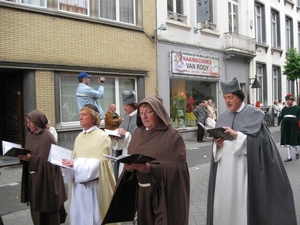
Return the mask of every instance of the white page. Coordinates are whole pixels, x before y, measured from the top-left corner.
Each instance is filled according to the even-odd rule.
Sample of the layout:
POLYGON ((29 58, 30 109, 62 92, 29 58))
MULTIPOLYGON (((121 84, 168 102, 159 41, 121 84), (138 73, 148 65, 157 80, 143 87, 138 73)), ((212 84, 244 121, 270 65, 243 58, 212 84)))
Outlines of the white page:
POLYGON ((67 168, 72 169, 73 169, 72 167, 68 167, 63 165, 62 163, 62 159, 67 159, 71 160, 72 158, 72 150, 70 150, 54 144, 52 144, 50 150, 49 156, 48 157, 48 161, 55 165, 56 165, 67 168))
POLYGON ((119 134, 118 133, 118 129, 114 130, 104 129, 105 132, 109 135, 120 137, 122 136, 119 134))
POLYGON ((17 148, 21 148, 23 147, 19 144, 14 143, 5 141, 2 141, 3 153, 3 155, 10 150, 10 149, 14 147, 17 148))

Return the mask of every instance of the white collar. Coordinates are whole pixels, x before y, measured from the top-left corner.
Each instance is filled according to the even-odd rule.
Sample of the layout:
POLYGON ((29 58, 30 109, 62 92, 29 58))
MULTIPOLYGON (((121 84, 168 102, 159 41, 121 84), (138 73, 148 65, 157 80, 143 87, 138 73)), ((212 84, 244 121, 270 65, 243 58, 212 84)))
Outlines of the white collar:
POLYGON ((95 124, 94 126, 88 129, 89 130, 85 130, 83 129, 84 134, 85 133, 89 133, 94 130, 98 128, 97 127, 95 124))

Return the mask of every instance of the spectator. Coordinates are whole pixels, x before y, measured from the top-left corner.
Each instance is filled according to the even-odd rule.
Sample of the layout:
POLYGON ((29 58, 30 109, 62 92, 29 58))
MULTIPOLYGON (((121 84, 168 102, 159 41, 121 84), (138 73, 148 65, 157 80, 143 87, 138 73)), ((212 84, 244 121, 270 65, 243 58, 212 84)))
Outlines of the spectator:
MULTIPOLYGON (((184 141, 178 130, 169 124, 170 118, 162 103, 162 100, 154 96, 143 99, 139 104, 137 122, 138 127, 132 135, 132 139, 128 148, 129 154, 133 154, 137 153, 156 158, 156 160, 148 163, 134 163, 130 165, 125 164, 125 169, 118 181, 118 185, 110 208, 113 211, 108 211, 107 217, 112 216, 112 219, 119 222, 134 218, 131 212, 138 211, 137 220, 138 224, 147 225, 156 225, 160 224, 169 225, 188 225, 189 214, 190 190, 190 179, 186 159, 186 149, 184 141), (120 218, 123 215, 128 218, 120 218)), ((111 221, 104 221, 108 223, 111 221)))
POLYGON ((202 100, 198 103, 200 104, 193 110, 193 112, 197 119, 197 124, 198 128, 197 133, 197 142, 203 142, 204 132, 205 132, 201 125, 198 123, 201 122, 203 124, 205 124, 205 121, 208 115, 208 112, 205 106, 207 105, 207 101, 202 100))
POLYGON ((255 106, 256 108, 260 108, 260 101, 256 101, 255 106))
MULTIPOLYGON (((122 91, 122 97, 124 110, 127 115, 125 117, 123 121, 120 125, 118 129, 118 134, 119 134, 123 137, 121 138, 114 138, 112 141, 112 147, 115 152, 115 156, 123 155, 127 155, 128 154, 128 150, 127 149, 129 144, 131 140, 131 135, 135 130, 137 128, 136 124, 137 112, 136 90, 130 91, 124 90, 126 91, 122 91)), ((118 178, 121 173, 123 169, 123 165, 118 162, 114 162, 114 170, 116 179, 119 179, 118 178)))
POLYGON ((76 93, 78 108, 79 113, 81 109, 84 105, 88 104, 92 104, 96 106, 100 113, 101 120, 102 118, 103 120, 105 116, 103 111, 97 99, 102 99, 104 95, 104 88, 105 78, 103 77, 98 78, 99 86, 98 90, 97 91, 93 89, 94 88, 88 86, 90 82, 90 78, 92 75, 86 73, 86 72, 82 72, 78 74, 78 76, 79 84, 77 88, 76 93))
POLYGON ((110 104, 108 108, 109 110, 106 112, 105 117, 105 129, 114 130, 118 128, 122 121, 122 119, 116 112, 116 108, 115 104, 110 104))
POLYGON ((226 105, 228 110, 224 111, 218 118, 216 127, 223 127, 234 139, 230 141, 219 138, 214 140, 212 151, 210 175, 209 180, 207 210, 207 225, 257 225, 276 224, 278 225, 297 224, 293 195, 289 180, 274 140, 264 120, 264 115, 263 111, 243 102, 245 97, 237 78, 225 82, 221 82, 221 87, 226 105))
POLYGON ((26 139, 25 149, 32 150, 31 154, 23 155, 19 155, 18 157, 21 161, 23 165, 21 195, 21 202, 26 203, 30 202, 30 208, 32 220, 35 225, 58 225, 64 222, 67 214, 64 207, 64 203, 67 199, 66 191, 62 175, 61 168, 52 164, 48 161, 48 157, 51 145, 56 143, 52 134, 47 130, 46 126, 48 121, 46 117, 43 113, 36 109, 28 113, 25 118, 29 132, 26 139))
POLYGON ((58 135, 56 129, 55 128, 51 126, 51 123, 49 119, 48 122, 46 126, 46 127, 54 137, 56 144, 58 140, 58 135))
POLYGON ((300 117, 300 108, 296 105, 294 105, 294 97, 292 94, 288 94, 285 98, 286 102, 287 102, 287 106, 283 108, 281 113, 282 117, 281 128, 281 142, 280 140, 281 147, 286 147, 288 157, 283 161, 286 162, 292 161, 291 150, 291 148, 295 148, 296 153, 295 156, 296 159, 299 159, 299 153, 298 146, 300 145, 299 141, 298 128, 298 121, 300 117))
POLYGON ((281 113, 280 108, 278 104, 278 100, 275 100, 273 106, 272 105, 273 114, 274 122, 274 126, 276 127, 278 126, 278 122, 279 118, 281 115, 281 113))
POLYGON ((214 119, 214 115, 213 113, 209 113, 207 118, 206 119, 205 123, 206 127, 210 129, 215 128, 216 122, 214 119))
POLYGON ((217 115, 217 108, 216 108, 214 103, 213 103, 211 99, 208 99, 207 102, 207 108, 210 114, 211 112, 213 115, 213 119, 216 120, 217 118, 216 113, 217 115))
POLYGON ((97 224, 101 224, 109 206, 115 185, 115 179, 112 167, 111 162, 105 158, 102 154, 111 154, 111 140, 105 132, 98 128, 100 121, 100 115, 97 107, 91 104, 86 104, 80 111, 80 124, 83 128, 83 131, 76 137, 74 145, 73 154, 74 160, 63 159, 62 164, 74 169, 64 169, 64 178, 65 182, 71 182, 70 197, 71 195, 70 206, 70 222, 72 225, 97 224))

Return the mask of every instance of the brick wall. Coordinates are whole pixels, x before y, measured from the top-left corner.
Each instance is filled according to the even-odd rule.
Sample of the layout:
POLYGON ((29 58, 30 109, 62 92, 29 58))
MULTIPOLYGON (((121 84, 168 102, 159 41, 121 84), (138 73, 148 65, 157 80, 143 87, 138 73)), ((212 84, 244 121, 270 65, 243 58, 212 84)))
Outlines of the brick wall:
MULTIPOLYGON (((0 6, 0 33, 6 35, 1 35, 0 50, 0 61, 60 64, 75 66, 85 66, 133 70, 144 70, 149 71, 148 76, 145 81, 146 85, 145 96, 156 95, 156 43, 149 37, 154 34, 155 22, 155 1, 149 0, 143 0, 143 20, 144 32, 131 30, 84 21, 77 20, 39 13, 37 13, 0 6)), ((53 82, 53 73, 37 71, 37 88, 42 88, 45 83, 39 87, 40 79, 47 79, 50 83, 53 82)), ((48 88, 41 92, 51 98, 54 90, 48 88)), ((38 106, 43 105, 43 96, 37 96, 38 100, 38 106)), ((48 86, 53 88, 53 84, 48 86)), ((54 122, 54 118, 49 120, 54 122)))

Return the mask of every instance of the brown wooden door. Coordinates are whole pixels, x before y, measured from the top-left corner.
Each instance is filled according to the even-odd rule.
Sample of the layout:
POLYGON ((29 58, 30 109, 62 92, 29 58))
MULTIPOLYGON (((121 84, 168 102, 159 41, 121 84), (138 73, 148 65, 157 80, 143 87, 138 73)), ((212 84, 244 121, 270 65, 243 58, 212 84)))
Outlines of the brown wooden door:
MULTIPOLYGON (((0 92, 0 101, 1 105, 0 116, 0 134, 1 140, 12 142, 20 144, 24 146, 25 143, 24 138, 24 127, 25 125, 23 113, 23 104, 22 75, 22 71, 18 72, 1 73, 0 92)), ((2 141, 1 142, 1 153, 2 151, 2 141)))

